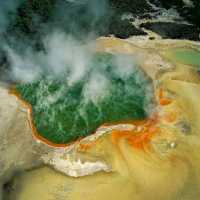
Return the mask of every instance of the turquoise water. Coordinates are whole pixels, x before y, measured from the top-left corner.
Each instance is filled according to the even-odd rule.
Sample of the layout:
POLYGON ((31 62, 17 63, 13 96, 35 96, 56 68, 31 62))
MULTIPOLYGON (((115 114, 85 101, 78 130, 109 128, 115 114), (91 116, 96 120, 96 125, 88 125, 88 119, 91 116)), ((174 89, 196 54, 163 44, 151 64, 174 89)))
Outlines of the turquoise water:
POLYGON ((194 50, 195 49, 185 48, 178 48, 176 49, 172 49, 174 50, 170 51, 170 57, 171 55, 173 59, 177 62, 183 63, 184 64, 191 65, 196 67, 200 67, 200 51, 194 50))

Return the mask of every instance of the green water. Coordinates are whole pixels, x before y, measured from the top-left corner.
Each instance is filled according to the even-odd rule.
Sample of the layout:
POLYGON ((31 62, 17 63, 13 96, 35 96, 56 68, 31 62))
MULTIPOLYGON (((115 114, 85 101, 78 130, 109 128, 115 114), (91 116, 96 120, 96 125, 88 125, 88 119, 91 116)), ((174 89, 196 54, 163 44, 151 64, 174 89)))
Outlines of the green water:
POLYGON ((200 51, 194 50, 195 49, 183 48, 176 48, 178 49, 173 49, 170 53, 171 57, 176 61, 184 64, 191 65, 198 67, 200 67, 200 51))
POLYGON ((144 119, 148 114, 148 110, 147 105, 152 104, 153 92, 151 81, 147 77, 134 63, 128 73, 123 73, 123 69, 125 69, 126 65, 116 68, 116 55, 102 53, 100 54, 96 54, 88 65, 88 71, 80 80, 72 84, 68 83, 67 78, 70 77, 70 72, 63 73, 63 77, 56 77, 49 74, 34 83, 18 84, 16 88, 25 100, 31 104, 33 108, 33 115, 34 123, 38 131, 42 136, 55 143, 66 143, 71 142, 88 135, 94 132, 98 127, 104 123, 108 123, 117 122, 134 119, 144 119))

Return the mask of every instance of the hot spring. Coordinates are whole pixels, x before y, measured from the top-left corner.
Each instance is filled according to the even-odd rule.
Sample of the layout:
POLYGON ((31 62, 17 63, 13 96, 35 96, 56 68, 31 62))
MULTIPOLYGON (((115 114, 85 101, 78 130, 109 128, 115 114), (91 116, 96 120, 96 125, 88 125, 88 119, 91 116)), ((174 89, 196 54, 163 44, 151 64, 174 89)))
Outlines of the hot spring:
POLYGON ((70 75, 70 71, 66 69, 66 70, 62 75, 54 76, 50 74, 42 75, 40 79, 32 83, 20 83, 16 85, 16 90, 24 101, 28 102, 32 108, 32 122, 36 133, 55 144, 62 144, 72 142, 95 132, 98 127, 106 123, 113 124, 111 123, 127 122, 125 121, 144 119, 149 115, 150 107, 153 103, 153 88, 150 80, 147 76, 140 68, 133 58, 127 55, 121 55, 106 53, 96 53, 92 58, 88 64, 86 72, 81 79, 73 83, 69 83, 68 78, 70 75))

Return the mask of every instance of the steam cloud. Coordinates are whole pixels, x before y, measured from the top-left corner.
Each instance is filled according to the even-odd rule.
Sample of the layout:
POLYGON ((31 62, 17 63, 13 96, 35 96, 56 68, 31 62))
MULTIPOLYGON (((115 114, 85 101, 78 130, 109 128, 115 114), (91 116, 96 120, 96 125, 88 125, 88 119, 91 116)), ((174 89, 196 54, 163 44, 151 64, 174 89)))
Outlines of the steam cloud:
MULTIPOLYGON (((19 51, 14 48, 13 47, 16 41, 12 44, 4 42, 3 45, 3 49, 6 53, 10 66, 10 70, 9 74, 13 81, 18 82, 29 83, 39 80, 42 74, 49 73, 55 76, 61 76, 66 69, 70 71, 70 76, 66 77, 66 80, 70 86, 82 79, 82 78, 89 70, 88 66, 93 56, 94 52, 90 48, 93 44, 92 39, 94 38, 95 32, 89 31, 85 41, 80 41, 74 38, 63 30, 55 26, 55 29, 51 23, 47 27, 44 35, 42 38, 43 50, 37 51, 30 46, 25 46, 22 44, 23 51, 19 51), (84 45, 84 43, 90 43, 90 45, 84 45)), ((107 91, 106 88, 108 88, 111 83, 103 74, 97 73, 93 73, 89 80, 84 87, 83 101, 91 100, 95 103, 103 98, 107 91)), ((105 0, 101 0, 101 4, 98 0, 62 0, 68 2, 73 2, 77 4, 86 4, 87 12, 92 16, 91 27, 95 26, 96 21, 104 17, 108 10, 108 2, 105 0)), ((16 10, 23 1, 10 0, 0 1, 0 35, 4 32, 9 24, 9 22, 15 18, 16 10)), ((134 61, 128 57, 120 55, 115 59, 116 72, 123 78, 128 77, 135 69, 133 66, 134 61)), ((44 97, 39 98, 38 106, 49 106, 57 100, 62 95, 64 88, 60 88, 62 89, 51 95, 44 97)), ((64 21, 65 25, 77 33, 82 34, 82 29, 73 21, 70 22, 70 18, 64 21)), ((55 20, 59 18, 60 13, 64 12, 61 7, 54 13, 55 20)), ((150 112, 151 108, 150 100, 146 102, 147 113, 150 112)), ((147 93, 152 93, 151 87, 147 88, 147 93)), ((0 200, 1 198, 1 190, 0 192, 0 200)), ((76 11, 73 10, 71 14, 76 11)))
POLYGON ((17 53, 17 52, 6 45, 4 49, 6 50, 11 66, 11 77, 13 77, 14 81, 27 82, 31 82, 35 81, 40 78, 41 73, 50 73, 54 75, 59 75, 63 73, 68 67, 71 72, 71 76, 67 78, 69 78, 69 82, 72 83, 81 79, 81 78, 86 72, 86 68, 89 62, 91 55, 91 53, 88 48, 84 46, 79 42, 72 38, 68 36, 63 32, 59 31, 55 31, 54 33, 48 35, 44 38, 43 43, 46 51, 39 51, 41 52, 34 51, 29 47, 27 47, 26 51, 22 54, 17 53))
MULTIPOLYGON (((50 74, 58 77, 63 75, 67 71, 71 72, 65 77, 67 85, 72 86, 83 78, 90 70, 90 64, 94 54, 94 50, 90 47, 94 47, 94 43, 90 40, 90 45, 85 45, 63 32, 56 30, 56 31, 46 36, 43 40, 45 51, 37 52, 28 47, 24 54, 19 54, 9 47, 5 47, 11 64, 11 76, 16 82, 29 83, 39 80, 42 74, 50 74)), ((147 84, 141 80, 141 74, 137 72, 137 59, 132 57, 118 54, 113 61, 116 68, 115 72, 117 76, 124 80, 130 76, 134 72, 137 84, 146 89, 146 95, 144 108, 147 113, 151 113, 153 106, 151 99, 153 93, 151 85, 147 86, 143 86, 147 84)), ((97 71, 90 72, 90 79, 85 83, 83 91, 83 98, 80 105, 86 105, 90 100, 97 106, 99 101, 108 95, 109 89, 112 84, 108 78, 97 70, 97 71)), ((65 93, 66 88, 62 87, 56 93, 52 94, 48 93, 48 88, 46 88, 41 81, 41 86, 42 90, 37 95, 37 108, 49 108, 54 103, 65 93), (47 94, 49 95, 43 95, 43 93, 47 94)), ((136 95, 143 95, 139 88, 134 91, 136 95)), ((129 91, 133 91, 131 87, 129 91)), ((81 113, 81 106, 80 111, 81 113)))
MULTIPOLYGON (((83 78, 87 74, 89 69, 88 66, 92 58, 94 53, 90 48, 93 44, 92 43, 95 33, 93 30, 98 20, 104 20, 105 15, 109 12, 109 4, 107 0, 102 0, 100 4, 98 0, 60 0, 53 14, 52 21, 55 21, 62 18, 63 22, 64 28, 56 26, 52 23, 48 23, 45 28, 41 37, 43 49, 37 52, 31 45, 21 46, 14 40, 12 44, 4 43, 3 48, 7 55, 9 61, 10 67, 9 77, 15 82, 31 83, 40 79, 42 74, 50 73, 54 76, 61 76, 65 70, 70 71, 70 75, 66 78, 68 85, 72 85, 83 78), (75 32, 81 35, 83 32, 83 25, 81 24, 89 20, 91 22, 87 37, 80 41, 74 38, 71 34, 75 32), (67 10, 68 14, 65 20, 64 10, 62 5, 65 3, 72 3, 77 6, 71 7, 67 10), (79 12, 81 12, 82 5, 84 5, 84 15, 83 19, 77 19, 79 12), (86 43, 90 43, 90 45, 83 45, 86 43), (19 48, 12 48, 19 45, 19 48), (66 25, 68 29, 64 29, 66 25)), ((103 74, 97 73, 93 73, 92 76, 85 86, 83 96, 85 97, 84 101, 91 100, 96 102, 104 96, 110 83, 108 79, 103 74)), ((3 3, 1 1, 0 14, 0 31, 4 31, 8 25, 10 20, 14 19, 16 12, 16 10, 24 0, 13 1, 15 0, 8 0, 3 3), (8 17, 10 12, 12 13, 12 17, 8 17)), ((123 79, 127 77, 135 70, 133 66, 137 61, 132 59, 128 56, 123 55, 118 55, 115 60, 116 72, 123 79)), ((49 105, 61 96, 63 91, 59 91, 53 96, 49 96, 45 99, 41 99, 40 105, 49 105)), ((152 93, 150 88, 146 93, 152 93)), ((147 110, 151 110, 148 107, 147 105, 147 110)), ((149 102, 145 103, 148 105, 149 102)))
POLYGON ((16 13, 16 10, 22 1, 23 0, 8 0, 4 1, 0 1, 0 34, 4 32, 6 29, 10 21, 11 20, 15 17, 16 13))
MULTIPOLYGON (((19 51, 13 48, 13 45, 8 44, 4 44, 4 50, 7 54, 10 65, 10 76, 14 82, 30 83, 39 80, 42 74, 49 73, 54 76, 61 76, 66 70, 70 71, 70 75, 66 79, 68 85, 72 85, 83 78, 88 73, 89 69, 88 67, 94 53, 91 49, 92 43, 95 33, 89 30, 87 37, 80 41, 76 39, 70 34, 63 29, 61 29, 56 26, 53 28, 52 24, 47 24, 46 31, 42 38, 43 50, 37 51, 30 46, 22 46, 23 51, 19 51), (85 43, 90 43, 90 45, 85 45, 85 43), (50 33, 49 31, 51 27, 52 31, 50 33)), ((105 96, 110 83, 108 79, 104 75, 97 72, 92 74, 92 76, 84 87, 83 101, 91 100, 95 103, 105 96)), ((87 20, 88 16, 92 16, 91 27, 100 19, 104 17, 108 11, 109 6, 107 0, 102 0, 100 5, 98 0, 65 0, 65 2, 72 2, 77 5, 84 4, 84 9, 86 9, 86 19, 79 19, 82 20, 87 20)), ((129 76, 136 69, 132 66, 138 61, 132 59, 128 56, 123 55, 118 55, 115 60, 116 73, 123 79, 129 76)), ((37 105, 49 106, 61 96, 63 92, 62 89, 52 96, 51 94, 45 98, 41 97, 37 105)), ((69 28, 74 30, 80 34, 82 34, 82 26, 80 27, 79 21, 72 21, 68 18, 64 21, 69 28)), ((10 0, 6 5, 7 10, 16 9, 20 2, 15 3, 10 0)), ((61 7, 61 3, 57 8, 54 14, 54 20, 60 18, 60 13, 64 12, 61 7)), ((81 11, 75 7, 70 11, 69 16, 81 11)), ((3 24, 4 28, 8 23, 6 20, 3 24)), ((149 106, 146 106, 148 113, 150 109, 149 106)), ((150 87, 147 93, 152 93, 150 87)), ((4 17, 8 14, 4 12, 4 17)), ((145 104, 148 105, 150 101, 145 104)), ((140 80, 137 81, 141 84, 140 80)))
MULTIPOLYGON (((10 71, 9 76, 13 81, 30 82, 37 80, 44 71, 49 71, 58 76, 67 66, 70 67, 71 76, 69 81, 72 83, 80 79, 86 72, 86 67, 92 55, 90 51, 84 47, 83 43, 87 43, 93 39, 95 35, 94 29, 98 21, 104 18, 110 10, 108 10, 109 5, 107 0, 102 0, 100 4, 98 0, 60 0, 56 1, 50 21, 41 25, 41 32, 38 31, 40 35, 33 39, 30 43, 18 41, 18 36, 14 37, 6 31, 6 30, 10 23, 14 21, 17 14, 17 9, 27 0, 8 0, 0 2, 0 34, 2 37, 0 48, 6 53, 10 66, 10 71), (42 50, 38 51, 33 48, 32 44, 38 41, 38 37, 42 42, 42 50), (76 39, 73 35, 84 35, 84 40, 81 41, 76 39), (65 15, 66 11, 68 15, 65 15), (4 37, 6 34, 6 40, 4 37), (87 33, 85 38, 86 31, 87 33), (84 14, 80 13, 84 12, 84 14)), ((32 14, 35 16, 30 15, 34 19, 31 21, 38 21, 39 16, 32 14)))

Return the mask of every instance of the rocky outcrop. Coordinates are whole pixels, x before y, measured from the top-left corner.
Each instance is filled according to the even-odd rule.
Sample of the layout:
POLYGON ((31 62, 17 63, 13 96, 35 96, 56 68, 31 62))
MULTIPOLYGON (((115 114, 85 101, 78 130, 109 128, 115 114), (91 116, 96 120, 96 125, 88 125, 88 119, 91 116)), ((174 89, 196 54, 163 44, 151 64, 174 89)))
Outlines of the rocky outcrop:
POLYGON ((194 24, 199 27, 200 27, 200 11, 199 13, 200 7, 200 1, 198 0, 167 0, 169 1, 163 0, 150 0, 153 1, 159 4, 159 6, 161 6, 167 9, 172 8, 176 8, 179 13, 179 14, 192 24, 194 24))
POLYGON ((185 24, 170 22, 148 22, 140 25, 140 27, 150 30, 158 34, 164 39, 186 39, 190 40, 199 41, 200 39, 200 28, 197 27, 193 25, 185 24))

